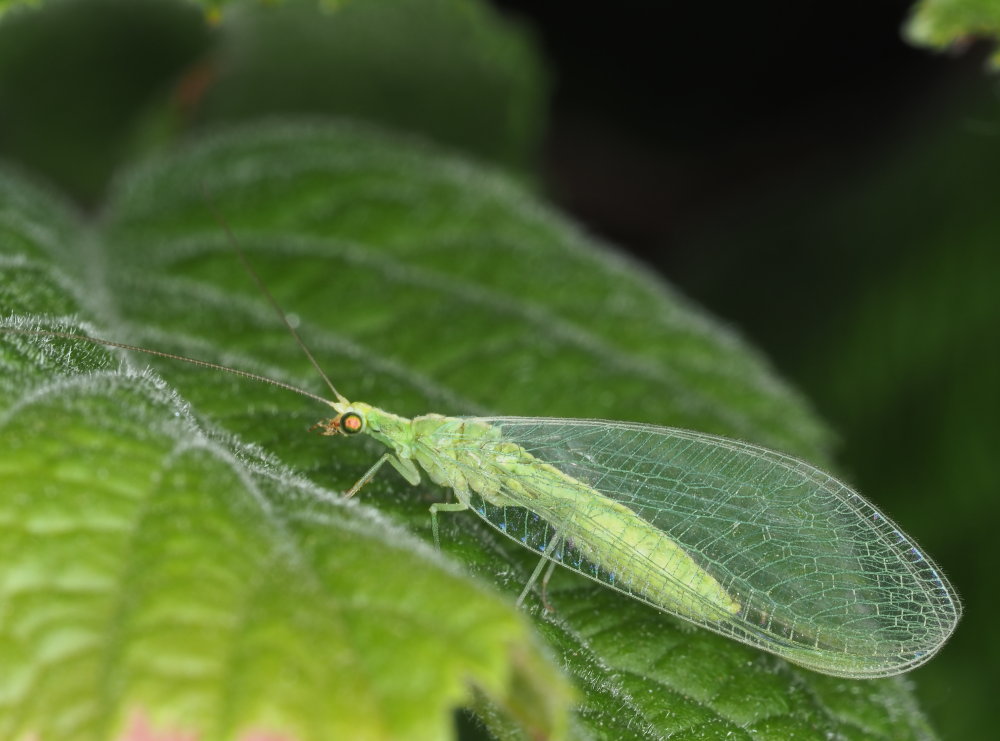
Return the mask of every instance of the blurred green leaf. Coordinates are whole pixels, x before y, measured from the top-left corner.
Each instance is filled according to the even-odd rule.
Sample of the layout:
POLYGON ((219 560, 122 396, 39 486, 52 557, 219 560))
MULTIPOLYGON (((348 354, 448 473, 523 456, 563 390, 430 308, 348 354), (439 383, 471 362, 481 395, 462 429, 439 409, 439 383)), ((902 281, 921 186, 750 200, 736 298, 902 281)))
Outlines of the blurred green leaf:
POLYGON ((38 5, 42 0, 0 0, 0 14, 5 13, 14 8, 27 7, 38 5))
POLYGON ((42 175, 88 206, 99 204, 112 173, 135 154, 165 148, 181 134, 206 124, 261 118, 286 113, 342 116, 368 120, 431 139, 498 163, 530 180, 545 117, 546 83, 541 60, 528 33, 479 0, 366 0, 324 10, 311 1, 278 5, 246 2, 232 3, 214 27, 196 5, 178 0, 60 0, 0 18, 0 156, 42 175))
MULTIPOLYGON (((6 472, 3 524, 17 539, 0 563, 1 603, 19 610, 0 614, 0 633, 24 669, 0 676, 0 719, 26 729, 84 718, 97 725, 138 705, 160 720, 197 719, 210 737, 236 728, 281 726, 309 739, 345 706, 377 736, 405 727, 443 729, 445 707, 472 704, 493 731, 505 736, 555 724, 564 692, 511 615, 480 585, 489 584, 513 598, 534 566, 534 557, 468 513, 444 519, 442 542, 464 577, 402 531, 430 540, 428 506, 448 494, 427 483, 412 488, 391 472, 378 476, 350 507, 330 493, 351 486, 375 459, 376 447, 307 433, 326 410, 294 394, 172 361, 154 362, 158 376, 135 371, 151 361, 76 342, 7 335, 0 387, 11 405, 0 417, 0 471, 6 472), (79 658, 75 672, 46 673, 39 668, 68 651, 79 658), (465 676, 478 688, 470 704, 465 676)), ((430 148, 349 126, 276 124, 218 135, 122 176, 100 223, 91 226, 15 179, 6 180, 0 223, 5 311, 46 326, 77 325, 102 336, 248 369, 322 393, 324 388, 240 267, 201 195, 203 187, 231 224, 255 266, 334 381, 346 394, 403 414, 483 412, 627 419, 688 427, 749 439, 826 463, 827 433, 749 347, 618 254, 586 238, 506 179, 430 148)), ((902 680, 850 681, 816 674, 680 622, 569 573, 557 573, 549 590, 555 613, 528 608, 537 630, 584 693, 570 733, 574 737, 824 738, 905 739, 933 736, 902 680)))
MULTIPOLYGON (((912 43, 942 49, 964 44, 975 38, 991 38, 995 41, 1000 34, 1000 3, 995 0, 920 0, 913 9, 904 30, 906 38, 912 43)), ((991 61, 996 66, 1000 66, 1000 50, 995 50, 991 61)))
POLYGON ((367 0, 337 3, 333 12, 317 10, 316 3, 307 0, 274 6, 241 5, 224 15, 215 61, 215 79, 197 110, 198 120, 211 122, 243 120, 277 114, 325 113, 365 120, 423 136, 525 174, 533 171, 544 122, 547 87, 542 61, 527 31, 500 15, 489 3, 472 0, 367 0))
POLYGON ((112 173, 141 147, 135 128, 148 109, 167 96, 184 69, 208 50, 212 38, 202 13, 193 5, 170 0, 59 0, 2 16, 0 26, 0 157, 43 175, 83 203, 97 203, 112 173))

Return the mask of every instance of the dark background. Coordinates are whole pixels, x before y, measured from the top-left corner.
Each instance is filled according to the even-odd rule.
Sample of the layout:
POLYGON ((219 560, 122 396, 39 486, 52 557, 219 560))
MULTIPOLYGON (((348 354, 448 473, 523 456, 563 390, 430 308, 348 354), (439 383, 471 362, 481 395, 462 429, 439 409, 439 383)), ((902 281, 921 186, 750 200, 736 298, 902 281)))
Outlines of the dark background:
MULTIPOLYGON (((471 131, 488 138, 489 128, 465 123, 441 141, 507 167, 596 234, 661 273, 670 283, 745 334, 810 401, 838 435, 838 470, 905 527, 949 573, 967 606, 955 638, 932 662, 912 673, 923 704, 945 738, 989 737, 999 659, 993 621, 998 587, 996 545, 1000 342, 1000 88, 981 44, 945 56, 909 46, 900 36, 911 3, 851 0, 837 4, 628 2, 608 4, 497 2, 538 41, 552 84, 534 158, 489 151, 489 141, 456 142, 471 131)), ((267 98, 268 91, 290 92, 285 73, 307 91, 309 69, 329 83, 330 61, 267 26, 275 45, 249 73, 212 102, 213 72, 203 65, 219 38, 197 7, 164 0, 83 0, 9 18, 0 27, 0 158, 48 180, 95 214, 115 168, 135 154, 178 140, 201 124, 283 111, 341 113, 338 107, 267 98), (302 56, 302 68, 282 67, 302 56)), ((314 24, 317 40, 337 25, 314 24)))

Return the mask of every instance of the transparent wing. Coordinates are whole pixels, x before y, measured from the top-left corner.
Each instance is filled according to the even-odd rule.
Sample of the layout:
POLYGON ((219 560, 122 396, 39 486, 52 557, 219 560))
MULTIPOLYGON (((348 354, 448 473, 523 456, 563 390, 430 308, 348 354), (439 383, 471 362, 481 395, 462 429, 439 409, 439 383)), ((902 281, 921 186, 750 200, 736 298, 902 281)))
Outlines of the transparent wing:
POLYGON ((876 677, 900 673, 924 662, 941 647, 954 629, 960 614, 959 600, 939 568, 896 525, 847 485, 801 460, 742 442, 685 430, 605 421, 534 418, 477 418, 466 420, 490 425, 490 434, 469 436, 453 429, 441 430, 437 451, 451 448, 470 478, 483 477, 503 496, 524 502, 518 485, 545 489, 545 462, 604 497, 619 502, 675 542, 739 604, 738 611, 720 617, 717 610, 671 610, 629 585, 628 574, 647 558, 640 549, 612 569, 587 560, 574 545, 574 536, 604 527, 603 537, 615 537, 616 522, 588 513, 587 496, 574 505, 575 513, 544 507, 499 506, 473 493, 472 505, 481 516, 504 533, 536 551, 546 551, 560 527, 568 540, 558 551, 546 554, 569 568, 645 602, 818 671, 848 677, 876 677), (509 462, 512 442, 539 462, 511 468, 509 462))

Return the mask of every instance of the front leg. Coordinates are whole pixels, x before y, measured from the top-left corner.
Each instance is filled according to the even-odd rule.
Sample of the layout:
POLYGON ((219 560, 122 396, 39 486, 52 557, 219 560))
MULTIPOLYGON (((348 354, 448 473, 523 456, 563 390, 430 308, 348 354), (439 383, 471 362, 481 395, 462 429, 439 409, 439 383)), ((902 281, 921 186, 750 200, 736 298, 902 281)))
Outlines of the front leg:
POLYGON ((385 462, 389 462, 410 484, 415 485, 419 484, 421 480, 419 470, 413 460, 401 459, 392 453, 384 453, 376 462, 345 494, 343 498, 349 498, 353 496, 371 480, 379 469, 385 462))
POLYGON ((406 458, 401 458, 395 455, 388 455, 388 462, 402 475, 407 482, 414 486, 419 485, 421 481, 421 477, 419 469, 413 460, 406 458))

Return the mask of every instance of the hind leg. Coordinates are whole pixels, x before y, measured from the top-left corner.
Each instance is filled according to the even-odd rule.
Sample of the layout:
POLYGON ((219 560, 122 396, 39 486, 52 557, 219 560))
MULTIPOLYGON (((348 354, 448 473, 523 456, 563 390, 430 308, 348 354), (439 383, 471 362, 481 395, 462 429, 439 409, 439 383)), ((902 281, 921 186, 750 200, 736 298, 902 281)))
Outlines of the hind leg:
POLYGON ((469 505, 463 501, 451 503, 435 503, 430 506, 432 529, 435 546, 440 549, 439 529, 437 515, 440 512, 459 512, 468 509, 469 505))
POLYGON ((520 607, 541 573, 544 566, 548 563, 549 567, 542 581, 542 599, 544 607, 548 612, 552 609, 547 600, 547 587, 549 579, 557 563, 552 556, 563 543, 563 534, 556 532, 546 547, 539 562, 517 600, 516 605, 520 607))

